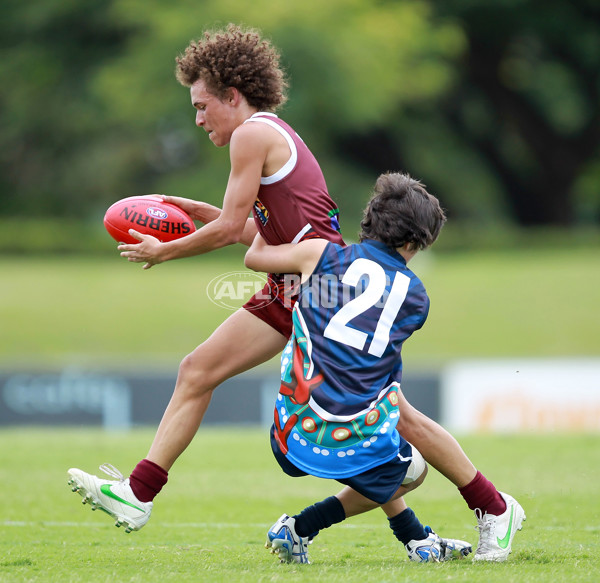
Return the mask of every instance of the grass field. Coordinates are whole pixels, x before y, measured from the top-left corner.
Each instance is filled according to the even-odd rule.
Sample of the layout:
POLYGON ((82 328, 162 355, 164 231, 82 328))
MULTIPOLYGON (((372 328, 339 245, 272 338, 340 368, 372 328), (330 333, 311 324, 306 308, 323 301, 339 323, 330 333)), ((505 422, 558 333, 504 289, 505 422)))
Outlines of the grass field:
MULTIPOLYGON (((123 435, 87 429, 19 429, 0 430, 0 477, 4 494, 0 498, 0 582, 250 582, 429 583, 447 581, 487 583, 594 582, 600 580, 600 522, 597 497, 600 478, 600 436, 544 436, 470 437, 460 441, 481 470, 501 488, 513 494, 523 504, 528 517, 521 532, 517 534, 509 560, 503 564, 476 564, 468 560, 427 566, 409 562, 393 536, 382 512, 370 512, 322 532, 310 548, 312 565, 280 565, 263 547, 266 529, 284 512, 292 514, 338 490, 335 483, 313 478, 291 479, 280 472, 269 451, 264 429, 235 430, 226 428, 202 430, 171 472, 170 481, 157 500, 151 520, 143 530, 128 535, 113 526, 110 518, 100 512, 92 513, 67 486, 66 470, 73 465, 94 473, 99 464, 110 460, 126 474, 145 453, 153 431, 142 428, 123 435)), ((443 535, 477 542, 474 519, 453 486, 432 470, 423 486, 406 498, 419 517, 443 535)))
MULTIPOLYGON (((9 258, 0 259, 0 366, 92 365, 132 367, 132 363, 176 367, 180 359, 211 333, 232 311, 217 306, 207 298, 208 281, 224 273, 243 270, 242 255, 218 252, 211 255, 159 265, 147 271, 118 257, 89 259, 69 257, 9 258)), ((407 367, 464 357, 594 356, 600 354, 600 256, 595 248, 562 251, 522 250, 510 252, 421 254, 410 264, 424 281, 432 301, 429 321, 406 345, 403 352, 407 367)))
MULTIPOLYGON (((123 435, 92 429, 22 428, 0 428, 0 477, 4 493, 0 498, 0 582, 240 582, 425 583, 447 581, 487 583, 592 582, 600 581, 600 511, 597 492, 600 481, 600 436, 476 436, 461 440, 474 463, 501 488, 516 496, 529 515, 523 531, 517 535, 509 562, 500 565, 474 564, 470 560, 440 565, 409 564, 380 512, 356 517, 321 534, 310 549, 312 566, 278 565, 263 547, 266 529, 284 512, 292 514, 336 491, 336 484, 311 478, 292 480, 281 473, 271 456, 264 429, 203 429, 178 462, 146 528, 129 536, 114 527, 107 515, 91 512, 67 486, 66 470, 73 465, 94 473, 99 464, 109 461, 126 473, 145 455, 154 430, 139 429, 123 435)), ((154 366, 175 371, 180 358, 205 338, 230 312, 211 303, 206 292, 208 282, 221 274, 242 269, 241 258, 217 252, 209 256, 174 262, 145 271, 118 258, 0 258, 0 369, 30 369, 70 365, 117 368, 154 366)), ((422 278, 433 301, 428 324, 408 342, 403 352, 406 370, 466 357, 597 356, 600 352, 600 260, 596 249, 553 251, 524 249, 515 252, 422 254, 411 266, 422 278)), ((432 470, 423 486, 407 499, 420 518, 443 535, 477 542, 474 517, 451 484, 432 470)))

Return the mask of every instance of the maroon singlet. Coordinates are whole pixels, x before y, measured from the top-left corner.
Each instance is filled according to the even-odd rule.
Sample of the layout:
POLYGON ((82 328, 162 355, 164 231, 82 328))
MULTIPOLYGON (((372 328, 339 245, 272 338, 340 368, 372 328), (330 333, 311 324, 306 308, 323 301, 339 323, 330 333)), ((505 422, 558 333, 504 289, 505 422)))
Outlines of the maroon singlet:
MULTIPOLYGON (((339 229, 339 210, 329 194, 323 174, 317 161, 306 145, 291 127, 272 113, 258 112, 244 122, 265 123, 276 130, 287 140, 291 153, 288 162, 274 175, 263 177, 253 209, 254 219, 258 230, 268 244, 295 243, 308 238, 323 238, 338 244, 344 245, 339 229)), ((284 305, 281 274, 269 274, 269 283, 243 306, 288 338, 291 333, 292 325, 289 295, 284 305)))

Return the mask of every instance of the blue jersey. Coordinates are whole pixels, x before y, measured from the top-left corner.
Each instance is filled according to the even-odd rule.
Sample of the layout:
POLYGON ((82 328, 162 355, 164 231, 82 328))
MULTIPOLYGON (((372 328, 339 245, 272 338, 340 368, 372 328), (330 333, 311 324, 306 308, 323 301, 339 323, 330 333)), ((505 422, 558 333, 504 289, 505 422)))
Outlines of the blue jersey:
POLYGON ((377 241, 365 242, 345 247, 332 243, 327 245, 311 277, 302 285, 293 313, 293 333, 282 356, 280 389, 275 409, 275 438, 281 450, 295 466, 312 475, 333 479, 350 477, 392 460, 398 453, 403 441, 396 430, 398 418, 398 389, 402 371, 401 348, 404 341, 425 323, 429 308, 429 300, 422 282, 408 269, 404 257, 377 241))

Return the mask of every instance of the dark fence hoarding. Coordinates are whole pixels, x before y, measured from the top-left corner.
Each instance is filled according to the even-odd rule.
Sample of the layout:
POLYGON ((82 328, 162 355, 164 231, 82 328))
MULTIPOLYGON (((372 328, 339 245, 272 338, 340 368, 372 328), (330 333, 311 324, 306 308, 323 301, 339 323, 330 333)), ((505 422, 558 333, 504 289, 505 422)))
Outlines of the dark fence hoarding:
MULTIPOLYGON (((124 373, 67 368, 59 371, 36 372, 18 371, 0 373, 0 426, 31 425, 103 426, 108 429, 126 429, 133 426, 158 424, 171 396, 176 378, 175 373, 138 372, 124 373)), ((279 382, 277 374, 273 373, 246 373, 228 380, 215 390, 203 424, 270 424, 279 382)), ((439 381, 436 375, 405 376, 402 386, 405 396, 415 407, 436 420, 440 417, 439 381)))

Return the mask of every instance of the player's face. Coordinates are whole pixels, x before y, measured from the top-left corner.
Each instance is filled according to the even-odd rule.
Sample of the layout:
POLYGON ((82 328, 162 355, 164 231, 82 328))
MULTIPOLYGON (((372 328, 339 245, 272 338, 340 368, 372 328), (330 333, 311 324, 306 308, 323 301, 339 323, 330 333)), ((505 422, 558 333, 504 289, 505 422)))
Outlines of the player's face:
POLYGON ((226 98, 222 100, 208 91, 204 80, 199 80, 191 86, 190 91, 192 104, 196 110, 196 117, 195 122, 198 127, 202 128, 208 133, 211 140, 216 146, 221 147, 227 145, 230 141, 232 133, 239 124, 236 115, 236 110, 233 102, 226 98))

